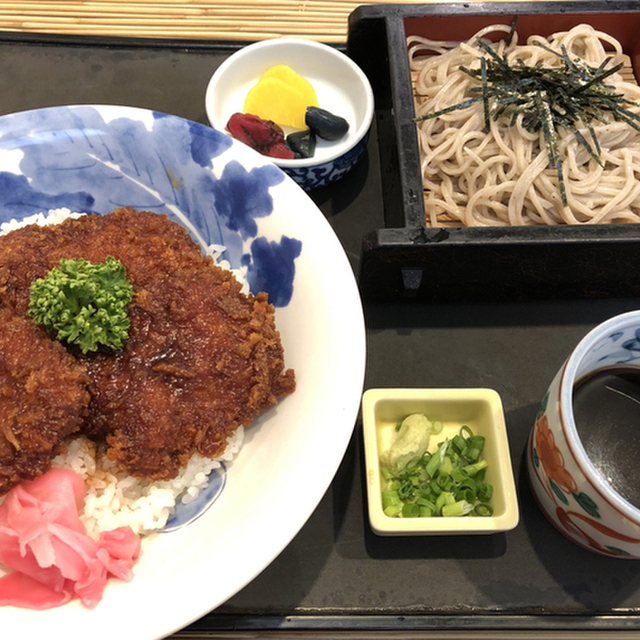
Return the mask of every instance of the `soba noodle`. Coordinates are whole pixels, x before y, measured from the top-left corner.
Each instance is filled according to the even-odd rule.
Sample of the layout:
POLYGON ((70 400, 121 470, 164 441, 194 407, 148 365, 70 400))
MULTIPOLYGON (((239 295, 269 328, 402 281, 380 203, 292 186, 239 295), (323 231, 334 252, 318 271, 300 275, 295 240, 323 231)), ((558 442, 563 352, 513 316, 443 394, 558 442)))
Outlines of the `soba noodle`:
MULTIPOLYGON (((418 129, 427 222, 428 226, 440 226, 447 221, 468 226, 548 225, 617 222, 640 222, 640 133, 627 124, 613 119, 591 123, 601 148, 600 158, 604 166, 600 166, 570 131, 558 131, 568 207, 562 205, 556 169, 550 166, 542 132, 531 133, 522 126, 522 114, 511 127, 510 117, 490 120, 490 132, 485 132, 483 102, 479 102, 418 123, 418 129)), ((497 31, 510 32, 508 25, 494 25, 481 31, 464 43, 439 42, 415 36, 407 38, 411 69, 417 73, 415 92, 419 99, 416 115, 432 113, 469 99, 468 88, 480 84, 459 68, 479 69, 479 59, 487 53, 476 43, 478 38, 497 31)), ((563 44, 571 58, 577 56, 592 67, 598 67, 609 56, 611 67, 624 60, 621 44, 613 38, 586 25, 580 25, 568 31, 552 35, 549 39, 534 35, 523 45, 518 45, 517 32, 508 46, 504 39, 490 45, 512 65, 519 59, 528 65, 561 66, 560 58, 532 43, 539 41, 559 52, 563 44)), ((631 101, 640 101, 640 87, 616 73, 605 82, 631 101)), ((640 114, 640 107, 625 105, 628 110, 640 114)), ((580 132, 587 138, 590 134, 586 128, 580 132)))

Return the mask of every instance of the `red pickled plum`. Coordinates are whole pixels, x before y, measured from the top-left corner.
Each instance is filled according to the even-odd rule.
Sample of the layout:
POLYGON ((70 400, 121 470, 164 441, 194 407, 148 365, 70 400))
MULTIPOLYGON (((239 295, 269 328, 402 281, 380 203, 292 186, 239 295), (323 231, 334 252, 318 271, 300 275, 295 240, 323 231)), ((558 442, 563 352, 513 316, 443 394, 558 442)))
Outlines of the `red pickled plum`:
POLYGON ((284 159, 294 159, 294 153, 286 146, 284 132, 277 124, 269 120, 264 120, 252 114, 234 113, 229 120, 226 128, 232 136, 264 155, 284 159))

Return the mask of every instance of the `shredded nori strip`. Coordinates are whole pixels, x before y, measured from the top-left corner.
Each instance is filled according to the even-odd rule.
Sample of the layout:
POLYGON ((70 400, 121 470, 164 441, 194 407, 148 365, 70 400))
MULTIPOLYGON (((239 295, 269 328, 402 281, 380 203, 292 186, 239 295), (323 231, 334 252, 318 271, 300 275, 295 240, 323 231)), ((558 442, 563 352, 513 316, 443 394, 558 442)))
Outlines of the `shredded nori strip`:
MULTIPOLYGON (((566 208, 567 199, 558 140, 558 130, 564 129, 572 132, 594 160, 602 166, 601 151, 592 122, 605 122, 605 114, 610 114, 615 120, 624 122, 640 132, 640 117, 625 107, 638 104, 627 99, 604 81, 623 67, 623 63, 607 68, 611 59, 607 58, 596 69, 577 57, 572 59, 563 45, 560 53, 539 42, 534 43, 561 59, 561 66, 554 68, 543 67, 541 63, 531 67, 519 59, 511 66, 505 56, 500 56, 486 40, 478 39, 478 44, 487 54, 480 58, 480 69, 471 69, 461 66, 460 70, 478 81, 480 85, 467 90, 473 97, 452 106, 414 118, 416 122, 434 118, 453 111, 465 108, 476 102, 483 101, 486 132, 490 127, 490 119, 509 118, 511 127, 522 113, 522 125, 531 133, 542 132, 550 167, 556 169, 562 203, 566 208), (581 122, 588 129, 590 141, 577 129, 581 122)), ((516 19, 513 20, 507 43, 514 36, 516 19)))

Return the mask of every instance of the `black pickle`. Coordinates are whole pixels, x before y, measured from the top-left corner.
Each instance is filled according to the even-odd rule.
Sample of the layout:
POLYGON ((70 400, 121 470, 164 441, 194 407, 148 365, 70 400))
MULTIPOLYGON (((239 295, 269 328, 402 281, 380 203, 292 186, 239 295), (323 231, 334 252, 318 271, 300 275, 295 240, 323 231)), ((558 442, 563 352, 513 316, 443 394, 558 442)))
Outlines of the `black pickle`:
POLYGON ((288 135, 286 139, 287 146, 294 152, 296 158, 304 159, 314 157, 316 146, 316 136, 314 132, 309 129, 301 131, 297 131, 288 135))
POLYGON ((316 107, 308 107, 305 114, 305 121, 307 125, 317 136, 326 140, 336 140, 344 136, 347 132, 349 128, 348 122, 343 118, 333 114, 327 110, 316 107))

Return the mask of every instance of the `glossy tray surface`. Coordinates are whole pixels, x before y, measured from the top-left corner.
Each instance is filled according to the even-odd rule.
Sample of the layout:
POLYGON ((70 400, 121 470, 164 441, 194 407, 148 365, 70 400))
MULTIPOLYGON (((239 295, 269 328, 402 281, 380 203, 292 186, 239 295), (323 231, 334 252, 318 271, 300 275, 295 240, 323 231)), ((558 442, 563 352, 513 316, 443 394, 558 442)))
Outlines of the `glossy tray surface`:
MULTIPOLYGON (((606 631, 636 633, 640 630, 640 575, 636 562, 622 562, 594 555, 572 544, 552 527, 538 508, 529 489, 523 463, 525 444, 543 395, 564 358, 591 327, 613 315, 640 307, 640 299, 543 300, 514 304, 380 304, 366 301, 367 358, 365 388, 398 387, 494 387, 502 398, 521 516, 518 526, 511 531, 489 536, 435 536, 428 539, 383 538, 374 534, 367 523, 362 431, 358 425, 333 483, 302 530, 263 573, 225 603, 174 636, 178 638, 237 637, 335 637, 351 630, 353 637, 380 638, 451 634, 523 636, 534 632, 557 638, 560 630, 603 637, 606 631)), ((89 103, 120 104, 158 110, 205 124, 204 89, 214 69, 226 59, 234 47, 220 42, 181 43, 158 40, 148 42, 81 39, 19 39, 3 36, 0 51, 0 114, 55 105, 89 103)), ((335 230, 355 270, 359 271, 362 236, 385 225, 381 184, 388 179, 390 169, 380 162, 378 133, 374 127, 366 156, 350 173, 334 185, 310 194, 335 230)))

